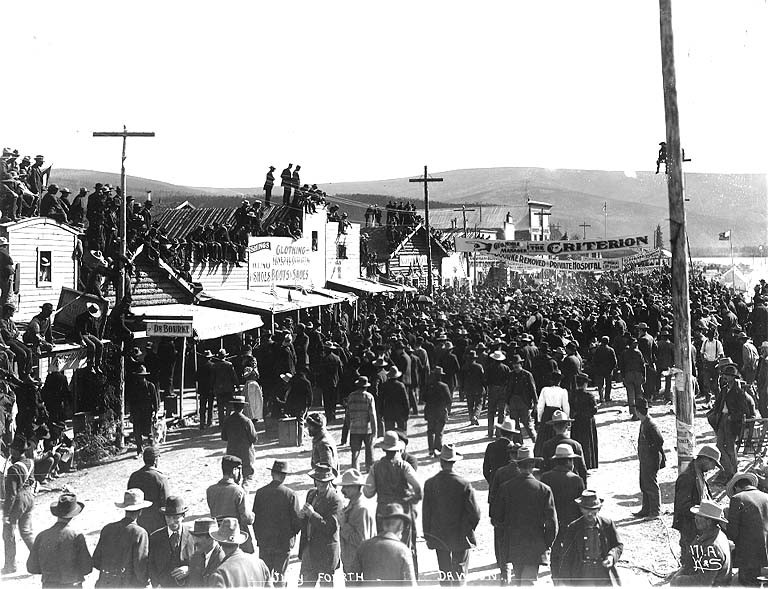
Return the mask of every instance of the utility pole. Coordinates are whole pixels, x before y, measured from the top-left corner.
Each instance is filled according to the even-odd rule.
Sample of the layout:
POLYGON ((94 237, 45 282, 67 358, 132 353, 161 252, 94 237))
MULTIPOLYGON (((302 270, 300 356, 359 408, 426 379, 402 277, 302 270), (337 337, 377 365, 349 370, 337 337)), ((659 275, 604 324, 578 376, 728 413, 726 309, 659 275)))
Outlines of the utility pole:
POLYGON ((676 84, 671 7, 672 0, 659 0, 661 53, 666 132, 668 198, 670 217, 670 239, 672 255, 672 301, 674 321, 675 366, 678 370, 675 380, 678 466, 680 472, 692 459, 695 445, 694 420, 694 395, 692 369, 689 287, 689 274, 682 163, 676 84))
POLYGON ((427 288, 429 296, 433 296, 432 258, 431 249, 431 234, 429 220, 429 205, 428 182, 442 182, 443 178, 428 178, 427 164, 425 165, 423 177, 408 179, 412 183, 416 182, 424 184, 425 225, 427 240, 427 288))
POLYGON ((604 239, 607 239, 607 201, 605 201, 603 206, 604 220, 604 239))
POLYGON ((591 224, 587 224, 585 220, 583 223, 578 226, 581 227, 583 231, 583 239, 586 240, 586 230, 587 228, 591 228, 591 224))
MULTIPOLYGON (((127 137, 155 137, 155 132, 128 132, 124 124, 122 132, 93 132, 93 137, 122 137, 121 184, 121 198, 119 204, 119 221, 118 232, 120 252, 123 260, 126 256, 126 224, 127 220, 126 207, 126 200, 127 194, 125 166, 127 137)), ((117 419, 117 436, 116 445, 119 449, 123 449, 123 425, 125 410, 125 369, 123 344, 121 344, 118 367, 118 393, 120 401, 119 412, 117 419)), ((125 265, 121 262, 120 269, 120 278, 117 285, 116 304, 120 303, 123 299, 125 294, 125 265)))
MULTIPOLYGON (((454 212, 461 212, 463 219, 463 235, 465 238, 468 236, 467 229, 467 225, 466 212, 475 212, 475 209, 466 209, 465 205, 461 205, 461 209, 453 209, 454 212)), ((470 263, 469 252, 465 252, 464 255, 466 257, 467 275, 471 278, 470 267, 470 263)), ((470 282, 471 285, 471 279, 470 282)))
POLYGON ((533 215, 538 216, 540 221, 541 237, 541 241, 545 241, 544 222, 544 216, 551 216, 551 212, 545 211, 541 209, 532 213, 533 215))

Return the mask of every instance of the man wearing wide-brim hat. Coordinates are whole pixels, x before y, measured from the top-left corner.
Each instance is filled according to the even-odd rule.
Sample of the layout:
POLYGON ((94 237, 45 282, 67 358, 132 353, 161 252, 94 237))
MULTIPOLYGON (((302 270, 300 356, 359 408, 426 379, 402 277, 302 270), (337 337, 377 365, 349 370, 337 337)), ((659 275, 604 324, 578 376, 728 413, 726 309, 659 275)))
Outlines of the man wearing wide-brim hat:
POLYGON ((364 541, 359 547, 348 571, 353 579, 359 576, 363 579, 378 580, 379 583, 397 585, 415 585, 417 575, 411 553, 407 547, 400 539, 403 533, 403 529, 411 523, 410 516, 399 503, 384 504, 380 510, 378 530, 377 536, 364 541))
POLYGON ((444 372, 441 366, 435 366, 432 370, 423 395, 424 407, 424 417, 427 422, 427 447, 428 453, 435 455, 439 454, 442 444, 442 436, 452 405, 452 397, 449 387, 443 380, 444 372))
POLYGON ((387 380, 379 386, 378 404, 380 411, 380 417, 383 421, 385 430, 394 430, 407 431, 407 425, 410 412, 409 396, 408 389, 403 379, 403 372, 394 364, 387 372, 387 380))
POLYGON ((730 546, 724 530, 729 523, 724 514, 723 508, 712 500, 702 500, 700 505, 694 505, 689 509, 694 516, 697 533, 695 538, 688 547, 688 551, 694 556, 691 560, 683 561, 681 567, 670 580, 670 586, 726 586, 730 584, 732 575, 732 563, 730 546), (707 560, 704 567, 702 560, 707 560))
POLYGON ((312 412, 307 415, 306 422, 307 429, 312 441, 312 450, 310 464, 312 468, 319 464, 330 464, 337 476, 338 475, 339 467, 337 446, 335 441, 326 428, 326 419, 324 414, 319 412, 312 412))
POLYGON ((500 489, 490 512, 492 524, 504 529, 504 534, 499 555, 504 558, 501 571, 503 580, 509 580, 509 565, 512 565, 516 581, 520 584, 530 584, 537 581, 539 566, 554 542, 557 531, 557 524, 553 494, 550 488, 533 477, 533 471, 536 459, 530 446, 519 448, 516 460, 521 475, 515 479, 515 484, 506 484, 500 489))
POLYGON ((574 460, 574 470, 582 479, 586 488, 587 476, 587 472, 585 463, 583 457, 583 449, 580 443, 570 437, 569 429, 573 421, 564 410, 556 410, 552 415, 551 419, 546 422, 552 429, 553 435, 541 445, 541 456, 544 460, 544 471, 549 470, 554 467, 552 459, 558 445, 563 444, 569 445, 577 456, 574 460))
POLYGON ((208 349, 202 353, 197 365, 197 371, 196 375, 197 385, 197 391, 199 398, 199 428, 202 430, 212 425, 213 410, 215 395, 213 390, 214 366, 212 359, 214 355, 212 351, 208 349))
POLYGON ((137 521, 149 534, 165 525, 165 520, 159 509, 165 504, 166 497, 170 494, 170 486, 166 477, 158 468, 160 450, 158 446, 151 445, 143 449, 142 455, 144 466, 131 474, 128 481, 128 488, 142 489, 145 500, 153 502, 151 506, 142 510, 137 521))
POLYGON ((129 489, 123 493, 123 502, 115 502, 115 506, 125 511, 124 519, 106 525, 101 531, 98 543, 93 553, 93 567, 100 570, 100 576, 96 583, 99 587, 145 587, 149 580, 148 560, 149 542, 147 531, 137 524, 137 520, 142 510, 150 506, 151 502, 145 500, 143 492, 139 489, 129 489))
POLYGON ((339 532, 342 564, 346 574, 348 572, 359 547, 362 542, 371 538, 376 534, 376 520, 367 503, 363 501, 362 491, 367 478, 356 469, 349 469, 343 473, 338 483, 341 488, 341 493, 348 499, 348 503, 344 508, 339 523, 339 532))
POLYGON ((327 582, 331 580, 335 570, 340 566, 339 522, 343 508, 343 499, 331 483, 337 476, 330 464, 321 463, 314 466, 309 475, 314 481, 314 488, 308 491, 306 501, 299 514, 302 521, 299 557, 302 561, 300 572, 304 583, 314 586, 318 578, 327 582))
POLYGON ((758 489, 758 479, 754 472, 737 472, 727 485, 726 491, 730 501, 728 516, 729 521, 726 532, 729 538, 735 545, 732 555, 733 567, 738 568, 739 584, 746 586, 760 586, 757 576, 761 576, 761 568, 768 565, 768 494, 758 489))
POLYGON ((137 371, 132 374, 130 378, 126 379, 126 403, 130 411, 134 432, 137 459, 143 452, 143 438, 146 436, 150 444, 152 443, 152 427, 159 405, 158 391, 154 383, 148 380, 149 373, 142 363, 137 371))
POLYGON ((27 571, 32 574, 42 574, 42 587, 60 587, 80 585, 92 570, 92 561, 84 535, 70 525, 71 520, 82 512, 84 506, 73 493, 63 493, 56 502, 51 503, 50 511, 58 519, 53 526, 37 535, 31 549, 27 563, 27 571))
POLYGON ((340 358, 336 351, 338 349, 334 341, 326 341, 323 346, 323 355, 312 365, 317 367, 316 378, 316 383, 322 390, 323 404, 326 420, 329 424, 333 424, 336 419, 336 411, 338 400, 338 389, 343 370, 343 366, 340 358))
POLYGON ((599 513, 604 501, 593 490, 584 490, 573 502, 582 515, 561 531, 552 552, 552 577, 556 584, 573 585, 606 586, 621 585, 616 566, 623 552, 623 546, 613 521, 599 513))
POLYGON ((505 415, 506 403, 511 373, 510 368, 504 363, 507 355, 498 349, 488 356, 489 362, 485 371, 485 378, 488 390, 487 414, 488 420, 488 425, 487 432, 489 439, 493 437, 496 423, 502 421, 505 415))
POLYGON ((475 350, 469 349, 465 355, 465 360, 459 375, 459 385, 466 397, 468 413, 471 425, 475 426, 479 425, 479 418, 482 407, 482 403, 485 390, 485 371, 484 367, 478 360, 478 355, 475 350))
POLYGON ((561 443, 556 446, 554 454, 548 457, 549 461, 552 467, 541 475, 541 481, 548 485, 552 490, 555 503, 558 521, 558 528, 562 533, 569 524, 577 519, 580 514, 574 500, 580 497, 585 488, 585 483, 573 470, 575 461, 579 459, 579 455, 574 452, 573 447, 565 443, 561 443))
POLYGON ((244 486, 251 482, 254 472, 254 464, 256 459, 254 445, 258 441, 258 437, 253 421, 243 414, 244 407, 248 404, 244 396, 236 395, 231 398, 230 403, 232 410, 231 414, 226 417, 221 428, 221 439, 227 442, 226 454, 236 456, 241 459, 244 481, 244 486))
POLYGON ((469 559, 469 551, 476 546, 475 530, 480 520, 480 511, 471 483, 454 471, 454 464, 463 458, 452 444, 444 444, 440 453, 440 472, 425 482, 422 524, 427 547, 436 551, 439 569, 448 580, 464 579, 468 571, 469 559))
POLYGON ((646 381, 646 360, 642 353, 638 348, 638 340, 633 337, 628 340, 628 346, 622 353, 622 371, 623 379, 627 393, 628 405, 628 409, 632 420, 636 422, 639 418, 635 414, 635 400, 643 395, 643 387, 646 381))
POLYGON ((370 385, 367 376, 360 376, 353 382, 354 390, 348 395, 341 442, 345 443, 348 435, 351 449, 351 468, 358 469, 359 457, 362 446, 365 445, 365 465, 368 470, 373 463, 373 441, 377 428, 377 418, 376 402, 373 396, 369 391, 370 385))
POLYGON ((512 419, 507 415, 501 423, 496 422, 496 430, 498 437, 487 445, 484 455, 483 466, 483 475, 489 485, 491 484, 495 471, 509 463, 509 446, 516 442, 522 442, 519 430, 512 419))
POLYGON ((210 537, 220 545, 225 555, 224 560, 210 576, 208 582, 209 587, 255 587, 268 585, 270 581, 270 573, 263 561, 252 554, 243 551, 240 546, 249 541, 249 534, 240 528, 237 518, 223 518, 219 523, 218 528, 209 532, 210 537))
POLYGON ((153 586, 171 587, 185 584, 189 573, 189 563, 194 551, 194 541, 189 531, 182 523, 188 508, 182 496, 167 496, 165 504, 158 509, 165 520, 165 525, 151 533, 149 539, 149 569, 150 579, 153 586))
POLYGON ((753 401, 746 391, 746 384, 738 378, 738 369, 734 366, 725 366, 720 373, 721 386, 720 392, 711 411, 717 416, 717 421, 713 427, 717 436, 717 446, 721 452, 721 463, 723 467, 723 477, 726 483, 737 471, 738 463, 736 452, 736 441, 741 433, 742 420, 756 417, 756 410, 753 401))
POLYGON ((301 528, 300 503, 297 493, 288 487, 285 483, 287 475, 291 474, 286 460, 275 460, 270 470, 271 481, 256 491, 253 502, 253 537, 259 548, 259 555, 275 578, 275 586, 284 586, 287 566, 290 552, 294 545, 296 536, 301 528))

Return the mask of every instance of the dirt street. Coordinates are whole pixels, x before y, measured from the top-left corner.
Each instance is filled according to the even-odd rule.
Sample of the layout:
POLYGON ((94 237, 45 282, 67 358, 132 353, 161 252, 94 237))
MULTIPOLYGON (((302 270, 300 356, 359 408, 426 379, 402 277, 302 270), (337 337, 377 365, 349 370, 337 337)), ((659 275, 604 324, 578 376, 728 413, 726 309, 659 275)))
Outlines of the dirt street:
MULTIPOLYGON (((601 467, 590 472, 588 488, 597 490, 605 499, 603 513, 614 519, 625 546, 619 570, 625 584, 659 584, 662 578, 677 568, 678 534, 670 526, 677 458, 674 450, 675 423, 667 405, 654 405, 650 412, 659 424, 666 442, 668 467, 660 472, 663 517, 655 520, 636 521, 631 512, 639 510, 640 499, 636 447, 639 423, 629 421, 626 408, 622 402, 624 391, 620 388, 612 395, 619 400, 603 406, 597 416, 601 467)), ((95 547, 100 530, 106 523, 120 519, 123 514, 112 503, 121 499, 130 473, 142 465, 131 450, 107 464, 63 476, 56 481, 56 489, 38 494, 33 527, 38 532, 54 523, 48 505, 57 498, 57 489, 66 483, 86 505, 84 512, 74 520, 74 525, 84 532, 91 550, 95 547)), ((160 459, 160 468, 169 477, 173 492, 183 495, 190 505, 187 522, 206 514, 205 488, 220 478, 220 460, 225 447, 214 428, 202 433, 195 426, 170 431, 160 459)), ((472 482, 484 515, 477 529, 478 547, 471 553, 469 584, 495 584, 494 577, 497 573, 493 551, 493 535, 487 508, 487 485, 482 475, 482 461, 487 443, 485 417, 479 426, 469 426, 465 404, 456 402, 444 439, 459 446, 464 457, 455 470, 472 482)), ((259 446, 255 484, 248 489, 252 493, 269 480, 268 469, 275 458, 287 459, 295 474, 287 478, 288 484, 303 495, 310 487, 308 450, 301 448, 283 448, 273 442, 259 446)), ((409 421, 410 451, 420 459, 418 475, 422 482, 439 471, 439 461, 426 457, 426 424, 421 416, 409 421)), ((438 578, 436 557, 420 537, 418 549, 420 579, 434 583, 438 578)), ((1 580, 14 586, 39 586, 40 580, 24 573, 28 551, 19 538, 18 561, 20 573, 1 580)), ((696 420, 699 443, 711 441, 713 437, 700 411, 696 420)), ((293 555, 289 567, 289 581, 296 584, 300 563, 293 555)), ((341 469, 349 467, 349 446, 340 447, 341 469)), ((540 584, 551 584, 548 570, 542 567, 540 584)), ((92 587, 99 573, 93 572, 86 581, 86 587, 92 587)), ((336 439, 340 439, 340 424, 330 428, 336 439)))

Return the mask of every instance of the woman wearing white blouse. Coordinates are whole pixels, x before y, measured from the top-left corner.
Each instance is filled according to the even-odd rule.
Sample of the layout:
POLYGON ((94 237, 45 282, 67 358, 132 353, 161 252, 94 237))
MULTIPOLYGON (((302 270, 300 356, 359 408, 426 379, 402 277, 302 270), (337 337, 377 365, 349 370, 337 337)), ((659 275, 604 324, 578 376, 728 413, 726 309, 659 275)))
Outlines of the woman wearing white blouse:
POLYGON ((539 426, 536 440, 534 448, 534 454, 541 457, 541 451, 544 443, 554 436, 554 431, 552 427, 548 422, 556 410, 561 410, 570 416, 570 409, 567 390, 559 386, 560 380, 562 374, 558 371, 552 373, 550 382, 550 386, 543 387, 539 395, 537 410, 538 422, 539 426))

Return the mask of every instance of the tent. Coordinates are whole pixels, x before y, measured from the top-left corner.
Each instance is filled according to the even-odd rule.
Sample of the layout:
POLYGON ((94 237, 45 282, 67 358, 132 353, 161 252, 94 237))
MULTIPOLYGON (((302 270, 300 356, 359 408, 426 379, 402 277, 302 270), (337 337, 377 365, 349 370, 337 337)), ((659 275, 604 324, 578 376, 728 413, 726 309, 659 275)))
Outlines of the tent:
POLYGON ((732 266, 731 268, 721 275, 718 279, 720 283, 726 286, 733 287, 735 290, 743 292, 747 291, 749 287, 749 281, 741 271, 736 266, 732 266))

